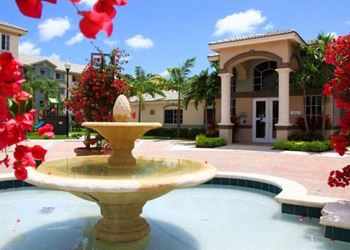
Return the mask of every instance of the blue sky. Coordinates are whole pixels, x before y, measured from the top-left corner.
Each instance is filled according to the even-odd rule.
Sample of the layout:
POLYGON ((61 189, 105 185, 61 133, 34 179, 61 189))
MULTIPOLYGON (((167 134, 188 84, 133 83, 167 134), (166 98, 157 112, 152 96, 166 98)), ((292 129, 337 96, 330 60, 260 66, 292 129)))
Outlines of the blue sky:
MULTIPOLYGON (((117 46, 127 51, 130 55, 130 60, 125 72, 132 73, 135 66, 140 65, 149 73, 162 73, 169 67, 178 66, 188 58, 196 56, 197 60, 193 73, 197 73, 209 66, 206 56, 210 53, 208 46, 208 42, 255 33, 262 33, 285 29, 294 29, 306 40, 315 38, 319 32, 333 32, 338 35, 348 34, 350 29, 350 2, 346 0, 282 0, 188 0, 130 0, 127 6, 118 8, 118 15, 114 23, 114 30, 112 36, 108 39, 104 33, 100 33, 94 42, 105 52, 109 52, 113 46, 117 46)), ((80 40, 78 23, 80 19, 72 5, 65 0, 58 0, 58 4, 54 5, 44 2, 44 11, 41 19, 33 19, 22 16, 18 10, 14 0, 1 0, 0 7, 1 11, 0 19, 27 29, 29 33, 20 39, 22 51, 48 56, 58 57, 62 60, 82 64, 86 64, 91 52, 96 51, 87 39, 80 40), (71 40, 75 36, 76 43, 71 40)), ((81 9, 88 9, 88 3, 83 3, 79 5, 81 9)), ((95 0, 84 0, 91 3, 95 0)))

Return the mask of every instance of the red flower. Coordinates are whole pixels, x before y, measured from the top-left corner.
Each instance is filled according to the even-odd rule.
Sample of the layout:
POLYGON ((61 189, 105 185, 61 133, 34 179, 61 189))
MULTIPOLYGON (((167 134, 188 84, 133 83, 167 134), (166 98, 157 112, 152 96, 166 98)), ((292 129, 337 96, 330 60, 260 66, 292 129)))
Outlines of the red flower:
POLYGON ((17 167, 14 172, 16 178, 23 181, 28 177, 28 173, 26 169, 27 168, 25 168, 21 166, 19 167, 17 167))
MULTIPOLYGON (((20 11, 21 11, 23 15, 30 17, 36 18, 40 18, 41 17, 42 9, 42 0, 16 0, 16 2, 20 11)), ((44 0, 51 3, 56 4, 57 0, 44 0)))
POLYGON ((136 119, 136 112, 133 112, 132 114, 132 118, 135 119, 136 119))
POLYGON ((45 156, 47 152, 47 150, 38 145, 36 145, 31 148, 31 152, 34 159, 43 161, 45 160, 45 156))
POLYGON ((3 164, 8 168, 10 164, 10 160, 8 155, 6 155, 4 159, 0 161, 0 165, 3 164))
POLYGON ((113 25, 112 21, 113 21, 110 16, 104 13, 99 13, 95 11, 79 11, 78 13, 83 16, 83 18, 80 22, 80 29, 81 31, 87 38, 94 39, 96 38, 96 34, 101 30, 105 31, 105 32, 109 38, 113 30, 113 25))
POLYGON ((45 125, 39 128, 38 131, 38 135, 41 136, 46 136, 50 138, 54 138, 53 127, 51 124, 45 124, 45 125))
POLYGON ((116 15, 116 9, 112 6, 115 4, 115 0, 98 0, 94 5, 93 10, 99 13, 104 13, 108 15, 109 17, 114 18, 116 15))
POLYGON ((127 5, 128 1, 129 0, 115 0, 116 4, 116 5, 121 6, 127 5))

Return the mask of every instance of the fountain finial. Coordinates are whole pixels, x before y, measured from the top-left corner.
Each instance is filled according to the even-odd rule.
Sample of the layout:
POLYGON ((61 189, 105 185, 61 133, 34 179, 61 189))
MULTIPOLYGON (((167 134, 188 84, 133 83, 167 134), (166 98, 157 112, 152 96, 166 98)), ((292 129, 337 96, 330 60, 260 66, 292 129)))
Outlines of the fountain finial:
POLYGON ((113 110, 113 117, 115 122, 127 122, 128 120, 131 116, 131 109, 130 104, 126 96, 124 95, 119 95, 114 105, 113 110))

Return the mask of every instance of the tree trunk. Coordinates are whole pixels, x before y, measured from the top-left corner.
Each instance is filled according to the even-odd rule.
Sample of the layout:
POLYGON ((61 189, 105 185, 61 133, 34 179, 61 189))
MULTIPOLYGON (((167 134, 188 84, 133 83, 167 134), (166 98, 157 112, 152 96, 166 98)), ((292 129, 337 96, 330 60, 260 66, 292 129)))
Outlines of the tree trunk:
POLYGON ((180 136, 180 112, 181 114, 180 110, 181 106, 180 105, 181 100, 180 96, 180 92, 178 92, 178 102, 177 117, 177 137, 179 140, 180 136))
POLYGON ((326 100, 325 96, 322 95, 322 99, 321 114, 322 121, 321 134, 324 139, 325 137, 325 133, 326 121, 325 106, 325 100, 326 100))
POLYGON ((206 131, 208 130, 208 120, 207 107, 207 103, 205 99, 204 101, 204 123, 206 131))
POLYGON ((310 132, 310 131, 307 119, 306 108, 306 92, 304 89, 303 94, 303 99, 304 115, 304 122, 306 133, 309 134, 310 132))
POLYGON ((141 98, 139 98, 138 113, 138 122, 141 122, 141 113, 142 107, 141 98))
POLYGON ((214 126, 215 128, 216 124, 216 101, 214 98, 213 105, 213 119, 212 117, 214 126))

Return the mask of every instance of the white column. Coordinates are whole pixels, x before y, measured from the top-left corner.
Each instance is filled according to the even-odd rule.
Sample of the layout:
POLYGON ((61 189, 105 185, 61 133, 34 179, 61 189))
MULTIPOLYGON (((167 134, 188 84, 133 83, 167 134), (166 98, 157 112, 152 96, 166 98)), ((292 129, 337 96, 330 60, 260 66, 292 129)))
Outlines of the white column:
POLYGON ((230 116, 231 96, 231 80, 232 74, 230 73, 223 73, 218 75, 221 77, 221 121, 219 125, 232 125, 230 116))
POLYGON ((279 117, 277 126, 291 126, 289 119, 290 107, 289 103, 290 97, 289 92, 289 88, 290 72, 293 71, 289 68, 279 68, 281 69, 276 69, 276 72, 278 72, 279 79, 279 83, 278 87, 279 91, 279 117))

